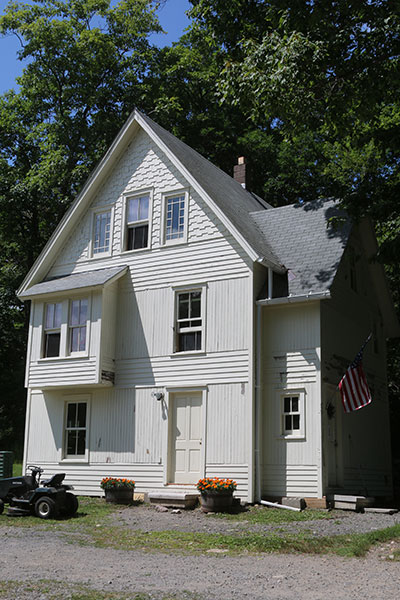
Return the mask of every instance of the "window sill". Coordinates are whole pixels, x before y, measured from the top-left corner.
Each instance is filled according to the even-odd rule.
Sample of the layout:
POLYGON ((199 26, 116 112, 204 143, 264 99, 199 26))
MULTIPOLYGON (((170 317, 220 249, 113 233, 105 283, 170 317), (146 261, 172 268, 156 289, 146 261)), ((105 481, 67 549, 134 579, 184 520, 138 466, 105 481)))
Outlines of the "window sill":
POLYGON ((304 434, 296 435, 289 434, 291 435, 281 435, 277 436, 277 439, 284 440, 305 440, 306 438, 306 437, 304 434))
POLYGON ((59 463, 60 464, 85 464, 89 464, 89 458, 87 457, 85 457, 81 459, 65 458, 60 460, 59 463))
POLYGON ((151 246, 149 246, 145 247, 127 250, 121 250, 121 255, 126 255, 133 254, 145 251, 151 250, 151 246))
POLYGON ((75 353, 67 356, 47 357, 43 357, 41 358, 36 361, 40 363, 45 362, 43 363, 55 361, 56 362, 68 360, 79 359, 79 358, 88 360, 89 358, 89 354, 87 353, 75 353))
POLYGON ((94 255, 89 256, 88 259, 89 261, 93 261, 101 259, 108 258, 112 257, 112 252, 104 252, 102 253, 98 253, 94 255))
POLYGON ((207 351, 203 350, 197 350, 195 351, 187 351, 177 352, 170 354, 171 359, 172 358, 174 357, 185 356, 190 356, 195 355, 193 356, 205 355, 207 351))

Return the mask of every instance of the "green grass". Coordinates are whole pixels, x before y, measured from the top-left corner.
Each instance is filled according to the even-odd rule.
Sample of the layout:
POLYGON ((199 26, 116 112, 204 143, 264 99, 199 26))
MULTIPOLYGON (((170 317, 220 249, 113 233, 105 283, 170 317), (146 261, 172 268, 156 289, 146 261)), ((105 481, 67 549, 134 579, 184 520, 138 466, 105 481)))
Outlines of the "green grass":
POLYGON ((212 518, 225 519, 235 521, 243 521, 251 523, 268 524, 275 524, 324 519, 331 519, 335 518, 335 514, 331 512, 319 510, 307 510, 299 512, 285 510, 283 509, 267 509, 256 506, 252 506, 247 510, 234 514, 217 513, 209 516, 212 518))
MULTIPOLYGON (((109 517, 116 511, 116 507, 106 503, 102 499, 81 497, 78 512, 75 517, 63 520, 42 520, 35 517, 8 518, 4 513, 0 518, 0 525, 38 529, 47 529, 68 534, 68 542, 127 551, 134 550, 183 554, 202 554, 210 551, 217 550, 236 555, 243 553, 296 553, 319 554, 334 553, 343 556, 364 556, 373 545, 400 539, 400 524, 392 527, 363 534, 340 535, 321 538, 313 536, 309 530, 296 533, 278 532, 254 533, 246 529, 231 534, 189 533, 172 530, 146 532, 115 524, 109 517)), ((330 514, 322 511, 307 511, 300 513, 285 511, 251 509, 250 511, 237 515, 227 515, 219 518, 243 520, 256 523, 282 523, 329 518, 330 514)), ((122 510, 136 510, 133 506, 122 510)))
POLYGON ((22 462, 14 462, 13 465, 13 477, 21 476, 22 474, 22 462))
MULTIPOLYGON (((51 580, 40 580, 30 582, 0 581, 0 599, 5 599, 10 600, 16 598, 23 600, 29 600, 33 594, 40 595, 41 599, 46 600, 59 600, 59 598, 68 598, 68 600, 152 600, 154 595, 135 593, 125 594, 127 593, 107 592, 92 589, 85 585, 68 584, 67 582, 58 582, 51 580)), ((186 592, 175 595, 158 596, 159 600, 195 600, 199 596, 186 592)))

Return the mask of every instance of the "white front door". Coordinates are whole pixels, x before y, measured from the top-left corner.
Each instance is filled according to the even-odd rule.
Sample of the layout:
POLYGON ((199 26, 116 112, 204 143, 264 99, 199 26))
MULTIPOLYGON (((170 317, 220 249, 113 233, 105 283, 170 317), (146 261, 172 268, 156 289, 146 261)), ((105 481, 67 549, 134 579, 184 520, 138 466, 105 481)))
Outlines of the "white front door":
POLYGON ((169 479, 171 483, 192 484, 197 483, 201 476, 202 466, 202 434, 203 428, 202 397, 201 393, 192 392, 188 393, 177 393, 172 396, 171 426, 170 433, 170 474, 169 479))

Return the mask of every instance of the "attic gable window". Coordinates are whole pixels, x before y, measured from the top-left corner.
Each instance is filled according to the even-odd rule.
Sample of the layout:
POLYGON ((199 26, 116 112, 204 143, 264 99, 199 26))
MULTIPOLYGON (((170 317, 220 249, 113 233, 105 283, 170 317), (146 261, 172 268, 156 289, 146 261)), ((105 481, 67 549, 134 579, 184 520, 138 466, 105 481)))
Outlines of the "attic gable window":
POLYGON ((111 210, 105 210, 107 211, 97 212, 94 216, 94 224, 93 247, 93 255, 110 252, 111 230, 111 210))
POLYGON ((165 198, 165 225, 164 240, 166 244, 182 241, 186 240, 186 227, 187 209, 186 207, 187 203, 186 194, 178 194, 180 195, 169 196, 165 198))
POLYGON ((45 310, 44 346, 43 356, 47 358, 59 356, 60 352, 61 322, 62 307, 61 303, 47 303, 45 310))
POLYGON ((126 204, 126 224, 127 228, 126 243, 126 250, 134 250, 148 247, 149 237, 149 212, 150 198, 148 193, 144 195, 128 198, 126 204))

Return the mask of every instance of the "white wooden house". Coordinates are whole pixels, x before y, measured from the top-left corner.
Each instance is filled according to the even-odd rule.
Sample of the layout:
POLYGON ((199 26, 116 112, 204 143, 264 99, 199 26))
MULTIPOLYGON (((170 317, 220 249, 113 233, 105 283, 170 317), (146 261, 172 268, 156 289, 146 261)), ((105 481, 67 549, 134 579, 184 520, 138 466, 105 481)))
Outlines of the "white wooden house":
POLYGON ((140 491, 191 489, 201 476, 230 476, 238 482, 238 495, 250 502, 260 497, 297 496, 319 498, 334 490, 384 495, 391 494, 390 438, 385 365, 385 339, 400 332, 381 266, 368 260, 376 249, 371 225, 328 227, 328 220, 337 210, 332 201, 274 209, 143 114, 134 112, 58 227, 17 292, 22 300, 32 300, 26 375, 28 393, 24 463, 39 463, 49 473, 63 471, 81 494, 100 495, 100 478, 113 475, 134 478, 140 491), (336 385, 371 329, 375 340, 366 348, 364 365, 373 394, 373 404, 353 414, 342 413, 336 385))

